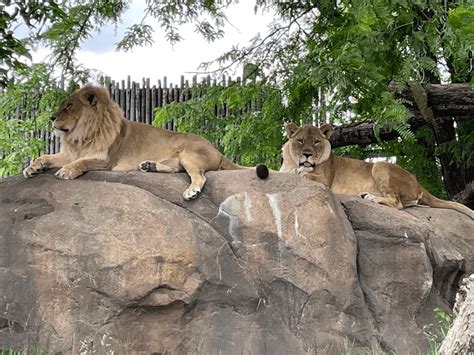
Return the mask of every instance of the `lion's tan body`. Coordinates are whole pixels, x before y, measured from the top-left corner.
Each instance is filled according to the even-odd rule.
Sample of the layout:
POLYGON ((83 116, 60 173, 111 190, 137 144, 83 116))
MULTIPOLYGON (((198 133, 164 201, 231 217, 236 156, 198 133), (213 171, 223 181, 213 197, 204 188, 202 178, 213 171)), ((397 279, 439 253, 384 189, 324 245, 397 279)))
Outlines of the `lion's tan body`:
POLYGON ((235 170, 244 168, 228 160, 208 141, 198 136, 188 133, 173 132, 143 124, 126 120, 119 106, 112 101, 106 89, 88 85, 74 93, 65 100, 53 117, 55 132, 61 139, 61 151, 57 154, 40 156, 24 170, 25 177, 32 177, 42 170, 50 168, 61 168, 55 175, 63 179, 73 179, 87 171, 96 170, 128 171, 135 170, 172 173, 186 171, 191 179, 191 185, 183 192, 183 197, 188 200, 197 197, 206 182, 204 172, 215 170, 235 170))
POLYGON ((332 133, 332 126, 324 125, 319 128, 309 125, 299 127, 291 123, 285 127, 289 140, 283 147, 283 162, 280 172, 291 172, 299 174, 311 180, 319 182, 329 187, 335 193, 354 196, 360 196, 378 203, 399 209, 420 204, 438 208, 453 209, 474 218, 474 212, 467 207, 461 204, 436 198, 423 188, 412 174, 397 165, 384 162, 372 163, 359 160, 336 156, 331 151, 331 147, 328 139, 332 133))

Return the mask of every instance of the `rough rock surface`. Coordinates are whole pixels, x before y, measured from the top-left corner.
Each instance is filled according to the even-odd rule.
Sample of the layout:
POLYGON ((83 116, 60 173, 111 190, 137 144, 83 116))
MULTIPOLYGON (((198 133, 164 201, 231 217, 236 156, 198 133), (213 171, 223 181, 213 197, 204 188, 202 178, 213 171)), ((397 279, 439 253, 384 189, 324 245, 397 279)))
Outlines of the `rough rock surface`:
POLYGON ((0 180, 0 346, 22 350, 37 345, 52 352, 74 353, 86 347, 99 351, 113 350, 117 353, 278 354, 337 353, 354 347, 358 351, 389 351, 418 354, 429 346, 421 328, 433 321, 433 307, 451 309, 461 276, 474 272, 474 221, 454 211, 417 208, 399 211, 354 198, 338 198, 321 185, 292 175, 273 173, 267 181, 260 181, 252 171, 224 171, 206 173, 208 179, 202 195, 196 201, 184 202, 181 195, 189 182, 185 174, 165 174, 90 172, 74 181, 57 181, 51 173, 27 180, 17 177, 0 180))

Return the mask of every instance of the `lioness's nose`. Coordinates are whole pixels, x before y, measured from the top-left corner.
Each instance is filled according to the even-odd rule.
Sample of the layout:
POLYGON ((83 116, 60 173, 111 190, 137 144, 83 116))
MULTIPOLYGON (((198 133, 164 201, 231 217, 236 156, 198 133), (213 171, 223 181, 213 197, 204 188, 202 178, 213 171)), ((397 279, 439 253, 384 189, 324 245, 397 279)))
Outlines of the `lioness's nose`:
POLYGON ((53 115, 50 117, 51 121, 55 121, 56 119, 57 118, 53 115))
POLYGON ((308 152, 303 152, 302 154, 307 158, 311 157, 313 154, 308 152))

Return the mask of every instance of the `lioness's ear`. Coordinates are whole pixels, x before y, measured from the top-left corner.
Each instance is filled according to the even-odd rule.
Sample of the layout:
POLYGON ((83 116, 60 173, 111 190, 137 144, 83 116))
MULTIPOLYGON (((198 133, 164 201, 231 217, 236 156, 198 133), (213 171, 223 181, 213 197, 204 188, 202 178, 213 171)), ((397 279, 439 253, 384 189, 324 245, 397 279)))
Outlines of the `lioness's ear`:
POLYGON ((288 136, 288 138, 291 138, 294 134, 299 128, 297 125, 291 122, 285 125, 285 130, 288 136))
POLYGON ((329 139, 330 137, 333 133, 333 127, 329 124, 323 124, 320 128, 321 133, 327 138, 325 139, 329 139))

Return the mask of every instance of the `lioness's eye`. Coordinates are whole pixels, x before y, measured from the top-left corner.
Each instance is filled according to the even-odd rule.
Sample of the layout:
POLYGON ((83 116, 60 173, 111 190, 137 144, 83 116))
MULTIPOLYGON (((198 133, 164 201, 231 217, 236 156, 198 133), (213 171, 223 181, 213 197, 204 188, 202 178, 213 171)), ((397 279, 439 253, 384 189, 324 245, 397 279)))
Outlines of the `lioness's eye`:
POLYGON ((314 143, 312 144, 316 145, 320 143, 320 141, 314 141, 314 143))
POLYGON ((299 144, 303 144, 303 140, 301 139, 299 139, 297 140, 299 144))

